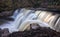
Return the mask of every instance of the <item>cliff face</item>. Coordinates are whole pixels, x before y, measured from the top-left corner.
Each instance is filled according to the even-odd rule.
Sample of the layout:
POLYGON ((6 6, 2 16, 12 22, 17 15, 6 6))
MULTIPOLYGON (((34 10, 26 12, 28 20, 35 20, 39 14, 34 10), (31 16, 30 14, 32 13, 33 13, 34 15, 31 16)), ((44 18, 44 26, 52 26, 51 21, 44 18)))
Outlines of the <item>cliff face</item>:
POLYGON ((8 11, 13 10, 18 8, 27 7, 25 8, 31 7, 35 7, 33 8, 40 7, 52 9, 50 8, 59 9, 60 9, 60 2, 59 4, 60 0, 0 0, 0 12, 4 11, 8 11))

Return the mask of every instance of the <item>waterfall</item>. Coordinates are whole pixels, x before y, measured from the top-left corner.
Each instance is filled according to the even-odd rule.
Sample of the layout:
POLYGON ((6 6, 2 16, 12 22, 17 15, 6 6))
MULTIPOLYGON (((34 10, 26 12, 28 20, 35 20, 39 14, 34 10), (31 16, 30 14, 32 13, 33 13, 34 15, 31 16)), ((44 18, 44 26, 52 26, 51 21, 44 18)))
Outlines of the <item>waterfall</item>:
MULTIPOLYGON (((32 20, 37 20, 37 17, 39 16, 35 15, 35 13, 36 11, 35 10, 28 10, 24 8, 20 10, 20 12, 18 12, 18 10, 15 11, 14 13, 15 15, 14 16, 16 15, 15 20, 13 24, 15 26, 15 30, 13 30, 12 32, 14 31, 17 31, 20 30, 21 31, 23 29, 23 26, 25 26, 27 22, 28 23, 28 20, 31 20, 31 21, 30 21, 29 24, 30 22, 33 22, 32 20), (15 13, 16 13, 16 14, 15 13), (24 24, 25 24, 25 25, 24 24), (20 30, 21 29, 21 30, 20 30)), ((43 22, 42 22, 41 26, 50 27, 45 23, 43 24, 43 22), (43 25, 42 24, 43 24, 43 25)), ((38 23, 38 21, 35 22, 38 23)), ((40 20, 40 21, 42 21, 40 20)), ((40 12, 40 11, 39 11, 40 12)))
POLYGON ((18 9, 14 11, 12 16, 8 17, 11 18, 15 19, 13 20, 15 21, 9 21, 5 20, 5 24, 4 22, 1 26, 0 24, 0 28, 5 29, 3 28, 8 28, 10 33, 11 32, 17 31, 16 27, 15 27, 14 23, 16 20, 16 18, 20 12, 19 11, 21 10, 18 9), (7 21, 7 22, 6 23, 6 21, 7 21))
POLYGON ((23 22, 19 28, 19 31, 23 31, 31 26, 29 25, 32 24, 34 23, 37 24, 42 27, 49 27, 49 25, 48 24, 43 22, 39 20, 27 20, 23 22))
POLYGON ((36 19, 36 15, 34 14, 35 10, 28 10, 24 8, 22 8, 19 12, 18 9, 16 10, 15 11, 13 15, 14 16, 10 16, 13 17, 15 19, 14 22, 13 21, 10 29, 9 27, 10 31, 11 32, 18 31, 20 26, 20 24, 21 26, 23 22, 27 20, 31 20, 36 19))
POLYGON ((20 28, 18 27, 27 19, 32 19, 31 17, 32 17, 31 15, 30 18, 29 17, 29 15, 33 13, 34 12, 36 11, 32 10, 22 9, 21 10, 20 12, 22 12, 18 14, 15 20, 14 24, 16 28, 20 28))
POLYGON ((21 10, 18 9, 14 11, 12 16, 10 17, 14 19, 16 18, 16 17, 20 12, 19 11, 21 10))
MULTIPOLYGON (((25 20, 19 27, 19 31, 23 31, 28 27, 29 27, 30 24, 35 23, 39 24, 39 26, 44 27, 49 27, 49 25, 48 24, 41 21, 42 20, 37 20, 39 19, 37 18, 40 13, 40 11, 35 11, 35 13, 38 12, 39 14, 37 16, 33 13, 28 16, 25 20), (35 19, 36 17, 37 19, 35 19), (29 18, 30 18, 30 19, 29 20, 29 18)), ((41 16, 42 16, 42 15, 41 14, 41 16)))
MULTIPOLYGON (((43 22, 40 19, 38 19, 38 17, 41 18, 41 19, 45 17, 42 17, 45 16, 46 13, 43 14, 42 11, 35 11, 35 10, 30 10, 23 8, 20 11, 19 9, 15 10, 12 16, 10 17, 14 19, 14 21, 11 21, 7 23, 5 23, 4 24, 0 26, 0 28, 8 28, 10 32, 20 31, 19 30, 21 31, 21 30, 23 30, 24 27, 26 26, 29 26, 27 24, 30 24, 30 23, 38 23, 39 25, 43 27, 49 27, 49 25, 43 22), (39 15, 41 16, 39 17, 39 15), (38 12, 38 15, 37 12, 38 12), (44 15, 42 16, 42 15, 44 15), (34 20, 36 20, 34 21, 34 20), (11 22, 11 23, 10 23, 11 22)), ((43 11, 44 12, 44 11, 43 11)))

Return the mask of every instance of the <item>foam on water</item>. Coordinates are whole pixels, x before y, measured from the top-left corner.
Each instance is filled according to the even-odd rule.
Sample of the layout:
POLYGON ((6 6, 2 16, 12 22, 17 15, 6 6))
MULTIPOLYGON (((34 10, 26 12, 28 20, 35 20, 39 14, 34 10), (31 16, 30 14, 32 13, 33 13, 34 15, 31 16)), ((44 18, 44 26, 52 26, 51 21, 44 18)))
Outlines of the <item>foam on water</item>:
POLYGON ((43 22, 40 23, 40 21, 38 22, 38 21, 33 21, 36 20, 38 16, 35 15, 35 13, 34 14, 35 10, 27 10, 28 9, 22 8, 19 12, 19 9, 15 10, 15 11, 14 13, 13 16, 10 17, 14 18, 14 21, 9 21, 1 25, 0 25, 0 28, 4 29, 3 28, 8 28, 10 32, 15 32, 15 31, 18 31, 19 29, 22 29, 22 26, 24 26, 24 23, 26 25, 26 23, 28 23, 28 21, 29 21, 29 25, 30 23, 39 23, 39 25, 40 25, 43 27, 44 26, 47 27, 47 24, 45 23, 43 24, 43 22), (30 20, 30 21, 29 20, 30 20), (42 24, 41 23, 42 23, 42 24), (42 24, 43 24, 43 25, 42 24))

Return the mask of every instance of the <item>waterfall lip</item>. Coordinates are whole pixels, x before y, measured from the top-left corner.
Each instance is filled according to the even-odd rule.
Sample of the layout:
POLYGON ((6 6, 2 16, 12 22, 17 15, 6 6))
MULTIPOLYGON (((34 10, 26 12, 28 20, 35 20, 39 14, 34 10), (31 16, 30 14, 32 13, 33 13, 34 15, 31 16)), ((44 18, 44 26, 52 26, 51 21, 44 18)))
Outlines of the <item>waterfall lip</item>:
POLYGON ((38 20, 27 20, 23 22, 19 28, 20 31, 24 31, 27 26, 30 26, 30 24, 35 23, 37 23, 39 26, 44 27, 50 27, 48 24, 38 20))
MULTIPOLYGON (((24 11, 25 10, 27 11, 27 14, 25 15, 22 16, 24 17, 20 20, 21 24, 23 20, 24 21, 31 13, 36 12, 33 10, 29 10, 25 9, 20 9, 23 11, 20 11, 23 15, 24 11)), ((20 16, 20 12, 19 14, 17 16, 20 16)), ((20 17, 18 17, 18 18, 19 18, 20 17)))
MULTIPOLYGON (((21 20, 21 25, 23 21, 24 23, 24 21, 32 12, 31 11, 33 10, 31 10, 24 16, 23 17, 21 20), (31 13, 30 14, 30 12, 31 12, 31 13)), ((35 12, 34 10, 33 12, 35 12)))
MULTIPOLYGON (((9 26, 8 25, 4 25, 3 27, 1 27, 2 25, 0 26, 1 28, 9 28, 9 30, 10 32, 18 31, 20 26, 25 22, 26 22, 26 21, 29 22, 29 25, 30 23, 38 23, 39 24, 39 26, 42 26, 42 27, 51 27, 47 23, 44 23, 44 22, 35 19, 37 19, 37 15, 35 15, 35 13, 36 11, 35 10, 28 10, 28 9, 23 8, 19 11, 19 9, 18 9, 14 11, 14 13, 13 16, 9 17, 14 19, 14 21, 12 21, 13 24, 10 23, 12 25, 9 25, 9 26), (10 29, 9 27, 11 27, 10 29), (6 26, 4 27, 4 26, 6 26), (26 12, 26 13, 25 13, 26 12), (25 13, 25 14, 24 13, 25 13), (8 27, 7 26, 8 26, 8 27)), ((9 23, 6 23, 9 24, 9 23)), ((40 10, 42 12, 41 10, 40 10)))
POLYGON ((9 17, 15 19, 19 13, 23 13, 20 11, 22 11, 26 8, 21 8, 23 9, 17 9, 14 11, 12 16, 9 17))

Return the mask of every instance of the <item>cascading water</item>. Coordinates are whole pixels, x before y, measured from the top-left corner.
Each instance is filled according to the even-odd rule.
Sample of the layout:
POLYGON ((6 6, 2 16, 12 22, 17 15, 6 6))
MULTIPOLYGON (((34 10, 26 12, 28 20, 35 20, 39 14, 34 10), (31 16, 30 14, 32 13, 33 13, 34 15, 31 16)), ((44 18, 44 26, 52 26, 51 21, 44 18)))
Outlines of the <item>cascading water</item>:
MULTIPOLYGON (((45 23, 40 20, 36 20, 39 18, 36 17, 39 17, 34 14, 36 13, 33 13, 29 15, 23 23, 19 26, 19 30, 22 31, 24 31, 27 27, 28 26, 32 23, 37 23, 42 27, 49 27, 49 25, 45 23), (35 18, 35 19, 34 20, 34 18, 35 18)), ((40 11, 39 10, 39 12, 40 12, 40 11)))
POLYGON ((35 10, 28 10, 28 9, 22 8, 21 10, 18 9, 14 11, 14 14, 12 16, 9 17, 14 19, 14 21, 9 21, 1 25, 0 25, 0 28, 4 29, 4 28, 8 28, 10 32, 15 32, 15 31, 24 31, 25 28, 27 28, 27 26, 29 26, 28 24, 31 24, 31 23, 38 23, 41 27, 50 27, 47 23, 44 23, 43 21, 40 21, 45 18, 45 16, 47 17, 47 15, 49 15, 47 12, 44 13, 44 11, 35 11, 35 10), (39 13, 37 14, 37 12, 39 13), (36 14, 35 13, 36 13, 36 14), (44 14, 43 13, 44 13, 44 14), (47 13, 47 14, 46 13, 47 13), (45 15, 46 14, 46 15, 45 15), (43 17, 44 16, 44 17, 43 17))
MULTIPOLYGON (((1 25, 0 24, 0 28, 5 29, 3 28, 8 28, 10 32, 12 32, 16 31, 16 27, 15 27, 14 23, 16 20, 17 15, 20 13, 19 10, 18 8, 17 11, 16 9, 12 16, 8 17, 14 19, 14 21, 8 21, 4 23, 1 25)), ((5 21, 6 21, 6 20, 5 19, 5 21)))
POLYGON ((19 9, 15 10, 12 16, 10 17, 14 19, 15 19, 18 14, 19 14, 19 10, 17 10, 19 9))
MULTIPOLYGON (((10 17, 14 19, 15 20, 10 22, 12 23, 9 22, 9 25, 7 22, 5 26, 5 22, 2 26, 1 24, 0 28, 4 29, 2 28, 8 28, 10 32, 12 32, 20 30, 21 31, 20 29, 23 29, 23 26, 25 26, 28 22, 28 19, 29 21, 30 19, 31 21, 30 20, 29 22, 29 25, 30 23, 31 22, 36 23, 38 23, 38 21, 32 21, 33 20, 36 20, 38 16, 36 15, 35 14, 35 10, 30 10, 23 8, 19 11, 19 9, 15 10, 14 14, 12 14, 14 15, 10 17), (24 25, 24 24, 25 24, 25 25, 24 25)), ((39 10, 39 12, 40 12, 40 11, 39 10)), ((41 26, 42 26, 42 25, 41 24, 41 26)))
MULTIPOLYGON (((26 20, 28 19, 33 19, 31 17, 33 17, 34 18, 35 16, 33 17, 33 16, 29 16, 32 13, 35 12, 34 10, 27 10, 25 9, 23 10, 23 12, 17 15, 15 22, 14 22, 16 26, 14 27, 19 28, 20 25, 26 20), (22 16, 20 17, 20 16, 22 16), (21 15, 22 14, 22 15, 21 15), (30 17, 30 18, 29 18, 30 17)), ((21 11, 20 11, 21 12, 21 11)), ((34 15, 34 14, 33 14, 34 15)))
POLYGON ((0 28, 5 29, 3 28, 8 28, 10 32, 18 31, 20 26, 24 21, 29 19, 30 20, 36 19, 36 15, 33 13, 36 11, 32 10, 28 10, 23 8, 19 11, 18 9, 16 10, 15 11, 13 15, 14 16, 9 17, 14 19, 14 21, 9 21, 8 23, 4 23, 4 24, 0 26, 0 28))

